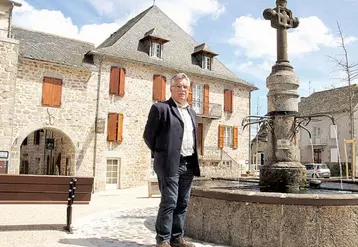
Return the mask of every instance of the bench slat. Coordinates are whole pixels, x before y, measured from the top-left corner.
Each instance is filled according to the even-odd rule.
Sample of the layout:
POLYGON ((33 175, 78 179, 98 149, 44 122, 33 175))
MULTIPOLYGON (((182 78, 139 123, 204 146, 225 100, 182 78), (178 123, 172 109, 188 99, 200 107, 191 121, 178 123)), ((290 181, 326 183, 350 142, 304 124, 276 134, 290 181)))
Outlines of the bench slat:
MULTIPOLYGON (((0 192, 0 204, 4 204, 4 201, 37 201, 41 202, 52 201, 62 201, 66 203, 67 203, 68 199, 68 193, 32 193, 28 192, 12 193, 8 193, 0 192)), ((91 198, 91 193, 76 193, 74 200, 74 202, 87 201, 89 202, 91 198)))
POLYGON ((77 178, 77 185, 82 185, 80 184, 88 185, 92 185, 95 178, 91 177, 86 177, 66 176, 62 176, 40 175, 25 175, 23 174, 19 175, 5 174, 1 174, 0 177, 0 184, 54 184, 64 184, 69 185, 70 180, 74 177, 77 178))
MULTIPOLYGON (((48 184, 0 184, 0 192, 57 192, 55 191, 62 192, 66 192, 68 193, 69 188, 69 184, 58 185, 48 184)), ((79 193, 84 192, 91 193, 92 189, 92 185, 77 185, 76 183, 76 194, 79 193)))

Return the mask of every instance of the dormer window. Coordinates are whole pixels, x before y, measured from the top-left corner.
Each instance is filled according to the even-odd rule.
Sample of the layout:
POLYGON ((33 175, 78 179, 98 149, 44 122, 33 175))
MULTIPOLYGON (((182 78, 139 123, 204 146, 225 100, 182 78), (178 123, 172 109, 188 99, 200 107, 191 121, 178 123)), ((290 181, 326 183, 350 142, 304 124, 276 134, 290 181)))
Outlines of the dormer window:
POLYGON ((204 43, 200 45, 199 45, 194 48, 194 52, 192 55, 194 63, 194 64, 198 65, 202 68, 208 70, 212 70, 213 66, 213 57, 219 55, 211 51, 209 47, 204 43))
POLYGON ((163 45, 162 44, 157 42, 151 41, 150 51, 150 55, 151 57, 162 58, 162 49, 163 45))
POLYGON ((140 41, 142 46, 141 50, 151 56, 149 57, 162 59, 163 57, 163 47, 165 43, 169 42, 169 40, 164 38, 163 37, 157 29, 153 28, 144 34, 144 36, 140 41))
POLYGON ((204 69, 211 70, 212 58, 208 56, 202 56, 204 57, 203 62, 204 62, 203 67, 204 69))

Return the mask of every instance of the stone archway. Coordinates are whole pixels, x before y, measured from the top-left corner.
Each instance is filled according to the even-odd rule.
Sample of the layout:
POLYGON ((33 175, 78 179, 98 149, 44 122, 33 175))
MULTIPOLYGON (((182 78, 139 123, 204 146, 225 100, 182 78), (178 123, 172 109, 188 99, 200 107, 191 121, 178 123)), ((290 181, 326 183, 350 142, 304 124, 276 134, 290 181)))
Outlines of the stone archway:
POLYGON ((26 135, 19 135, 16 142, 14 144, 12 150, 12 164, 17 164, 17 167, 11 166, 14 173, 25 174, 48 175, 75 175, 76 149, 73 141, 66 133, 59 129, 45 126, 31 131, 26 135))

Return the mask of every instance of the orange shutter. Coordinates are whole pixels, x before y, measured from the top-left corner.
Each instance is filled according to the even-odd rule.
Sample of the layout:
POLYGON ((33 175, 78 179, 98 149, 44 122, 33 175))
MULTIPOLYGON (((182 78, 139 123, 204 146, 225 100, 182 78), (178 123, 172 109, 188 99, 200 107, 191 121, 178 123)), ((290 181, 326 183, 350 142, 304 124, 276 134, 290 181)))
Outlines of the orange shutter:
POLYGON ((161 77, 161 97, 160 101, 165 101, 166 99, 166 77, 162 76, 161 77))
POLYGON ((193 83, 191 80, 191 82, 188 95, 188 100, 187 100, 189 105, 192 106, 193 96, 193 83))
POLYGON ((230 91, 226 89, 224 91, 224 110, 225 112, 229 111, 229 97, 230 97, 229 93, 230 91))
POLYGON ((108 116, 108 129, 107 127, 108 136, 107 140, 110 141, 115 141, 117 140, 116 136, 117 138, 117 114, 115 113, 109 113, 108 116))
POLYGON ((42 104, 48 106, 61 106, 62 90, 62 80, 60 79, 52 78, 48 77, 44 77, 43 81, 42 96, 42 104))
POLYGON ((123 68, 119 68, 119 96, 123 97, 125 93, 125 84, 126 70, 123 68))
POLYGON ((218 128, 218 146, 221 150, 223 148, 224 144, 224 125, 219 125, 218 128))
POLYGON ((234 96, 234 92, 232 89, 230 92, 230 103, 229 101, 230 105, 230 112, 233 112, 233 108, 234 96))
POLYGON ((209 86, 210 85, 206 84, 204 86, 204 106, 203 113, 204 115, 208 115, 209 113, 209 86))
POLYGON ((233 148, 236 149, 238 148, 238 127, 233 127, 233 148))
POLYGON ((154 75, 153 80, 153 100, 157 101, 161 101, 165 99, 165 78, 160 75, 154 75), (163 83, 164 85, 164 90, 163 87, 163 83), (164 92, 164 96, 163 98, 163 94, 164 92))
POLYGON ((118 142, 122 142, 123 138, 123 114, 118 114, 118 118, 117 131, 117 140, 118 142))
POLYGON ((117 67, 111 67, 110 78, 110 94, 118 95, 119 93, 119 68, 117 67))

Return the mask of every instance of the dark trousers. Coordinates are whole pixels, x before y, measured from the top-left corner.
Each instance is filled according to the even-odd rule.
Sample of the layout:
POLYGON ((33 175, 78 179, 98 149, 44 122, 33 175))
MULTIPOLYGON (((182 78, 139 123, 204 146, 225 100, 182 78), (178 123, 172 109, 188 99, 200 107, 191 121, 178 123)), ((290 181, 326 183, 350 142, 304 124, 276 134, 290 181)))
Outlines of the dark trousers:
POLYGON ((172 240, 184 235, 184 224, 187 206, 190 196, 191 187, 193 179, 193 171, 190 167, 190 162, 182 162, 182 160, 177 173, 175 177, 158 177, 159 188, 161 193, 161 200, 156 222, 156 233, 157 231, 156 239, 157 243, 165 242, 169 242, 172 240))

